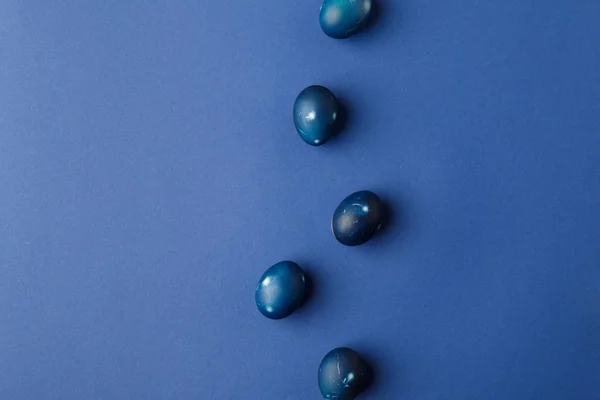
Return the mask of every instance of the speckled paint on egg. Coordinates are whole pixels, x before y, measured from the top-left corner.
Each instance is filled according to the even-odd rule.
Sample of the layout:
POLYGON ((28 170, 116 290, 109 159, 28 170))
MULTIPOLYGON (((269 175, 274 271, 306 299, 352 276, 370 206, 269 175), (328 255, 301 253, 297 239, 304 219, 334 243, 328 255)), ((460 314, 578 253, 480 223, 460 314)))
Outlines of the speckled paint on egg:
POLYGON ((372 0, 324 0, 320 10, 319 20, 322 30, 329 36, 336 39, 345 39, 359 32, 367 23, 372 11, 372 0))
POLYGON ((333 350, 326 354, 319 367, 318 376, 318 382, 321 393, 325 399, 340 400, 351 400, 366 390, 371 380, 371 371, 365 360, 355 351, 346 347, 341 347, 333 350))
POLYGON ((258 283, 255 293, 255 299, 258 310, 266 317, 272 319, 282 319, 292 314, 296 309, 300 307, 305 297, 306 285, 306 277, 305 273, 297 263, 290 261, 282 261, 272 266, 263 274, 258 283))
POLYGON ((335 211, 332 218, 332 231, 337 240, 341 243, 348 246, 356 246, 364 243, 371 239, 376 232, 380 229, 383 220, 384 208, 379 197, 374 192, 363 190, 354 193, 345 198, 338 206, 335 211))

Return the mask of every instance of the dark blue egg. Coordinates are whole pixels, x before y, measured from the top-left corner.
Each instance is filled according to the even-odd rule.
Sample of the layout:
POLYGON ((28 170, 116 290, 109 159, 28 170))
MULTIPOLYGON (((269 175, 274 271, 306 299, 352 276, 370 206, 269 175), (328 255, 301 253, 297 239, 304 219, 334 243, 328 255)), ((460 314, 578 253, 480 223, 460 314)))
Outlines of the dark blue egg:
POLYGON ((353 246, 360 245, 368 241, 380 228, 382 223, 384 211, 380 198, 374 193, 369 191, 360 191, 352 194, 347 197, 339 204, 334 213, 332 220, 332 230, 337 240, 341 243, 348 246, 353 246))
POLYGON ((324 0, 320 12, 320 24, 322 29, 328 36, 338 39, 343 39, 353 35, 366 25, 372 9, 372 0, 324 0))
POLYGON ((353 399, 365 390, 369 385, 371 378, 371 371, 368 365, 357 352, 349 348, 341 347, 330 351, 323 359, 319 367, 318 376, 319 387, 324 399, 349 400, 353 399))
POLYGON ((301 306, 305 295, 306 281, 306 277, 304 272, 297 263, 289 261, 283 261, 271 266, 262 276, 255 291, 255 298, 258 309, 265 317, 272 319, 282 319, 292 314, 295 310, 301 306))
POLYGON ((307 143, 314 146, 320 146, 329 140, 335 133, 336 125, 336 121, 339 115, 339 104, 333 93, 328 89, 322 86, 314 85, 304 89, 297 97, 293 109, 293 118, 296 130, 303 140, 307 143))

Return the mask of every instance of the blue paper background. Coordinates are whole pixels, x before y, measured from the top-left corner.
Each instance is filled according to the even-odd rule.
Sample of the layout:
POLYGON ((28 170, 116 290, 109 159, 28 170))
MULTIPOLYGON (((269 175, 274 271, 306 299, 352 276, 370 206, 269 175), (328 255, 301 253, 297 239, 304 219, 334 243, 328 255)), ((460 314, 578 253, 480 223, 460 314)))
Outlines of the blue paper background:
POLYGON ((349 345, 364 353, 377 368, 377 382, 363 399, 444 400, 595 400, 600 398, 600 2, 596 0, 507 0, 503 1, 381 0, 378 21, 367 33, 346 41, 329 40, 318 28, 319 0, 260 1, 88 1, 3 0, 0 21, 0 399, 214 399, 303 400, 320 398, 315 376, 321 357, 334 346, 349 345), (265 268, 282 259, 295 259, 312 274, 316 286, 309 305, 285 321, 270 321, 259 315, 252 300, 256 283, 265 268), (311 84, 325 84, 344 100, 351 114, 346 132, 320 149, 306 146, 294 131, 290 110, 297 92, 311 84), (337 202, 358 188, 374 190, 393 207, 392 221, 384 233, 362 248, 344 248, 330 233, 330 219, 337 202))

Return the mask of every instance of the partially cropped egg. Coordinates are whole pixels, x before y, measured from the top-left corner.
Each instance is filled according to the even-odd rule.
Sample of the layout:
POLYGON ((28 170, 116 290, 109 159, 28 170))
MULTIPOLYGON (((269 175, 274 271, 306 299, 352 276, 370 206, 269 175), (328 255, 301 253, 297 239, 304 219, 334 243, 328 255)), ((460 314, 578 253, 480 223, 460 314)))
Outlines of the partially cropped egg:
POLYGON ((335 133, 337 119, 339 115, 340 109, 338 101, 332 92, 323 86, 315 85, 306 88, 298 95, 295 101, 293 109, 293 118, 296 130, 302 139, 308 144, 315 146, 320 146, 329 140, 335 133))
POLYGON ((334 235, 339 242, 348 246, 353 246, 360 245, 368 241, 381 227, 383 220, 384 208, 380 199, 374 192, 364 190, 353 193, 344 199, 337 207, 332 218, 332 230, 334 235))
POLYGON ((258 283, 255 294, 255 299, 258 310, 266 317, 272 319, 282 319, 292 314, 296 309, 300 307, 304 299, 306 287, 306 277, 305 273, 297 263, 290 261, 282 261, 272 266, 263 274, 258 283))
POLYGON ((325 34, 333 38, 340 39, 346 38, 355 34, 366 25, 372 10, 372 0, 324 0, 321 7, 319 19, 320 25, 325 34))
POLYGON ((341 347, 333 350, 326 354, 319 367, 318 376, 318 382, 321 393, 325 399, 347 400, 351 400, 363 392, 369 385, 371 378, 371 371, 365 360, 355 351, 349 348, 341 347))

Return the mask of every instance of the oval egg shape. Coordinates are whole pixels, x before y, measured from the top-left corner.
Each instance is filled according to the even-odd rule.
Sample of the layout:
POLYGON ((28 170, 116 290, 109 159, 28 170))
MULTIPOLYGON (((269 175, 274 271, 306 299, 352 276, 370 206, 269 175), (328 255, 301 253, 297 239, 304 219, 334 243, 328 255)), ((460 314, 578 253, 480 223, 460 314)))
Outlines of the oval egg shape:
POLYGON ((348 196, 339 204, 334 213, 332 220, 332 230, 334 235, 339 242, 348 246, 355 246, 360 245, 368 241, 380 229, 383 218, 383 206, 379 197, 374 193, 370 191, 358 191, 348 196))
POLYGON ((371 378, 371 371, 368 365, 358 353, 350 348, 341 347, 333 350, 326 354, 321 362, 318 373, 318 383, 322 396, 326 399, 334 399, 349 400, 353 399, 364 391, 369 385, 371 378))
POLYGON ((258 310, 266 317, 272 319, 282 319, 292 314, 296 309, 300 307, 304 299, 306 287, 306 276, 303 270, 297 263, 290 261, 282 261, 272 266, 263 274, 258 283, 255 294, 255 299, 258 310))
POLYGON ((314 85, 306 88, 298 95, 295 101, 293 109, 293 118, 296 130, 302 139, 308 144, 315 146, 319 146, 325 143, 335 134, 336 124, 340 109, 338 101, 332 92, 324 86, 314 85))
POLYGON ((344 39, 353 35, 360 31, 366 24, 372 11, 372 0, 324 0, 321 7, 319 19, 320 25, 324 33, 330 37, 337 39, 344 39))

